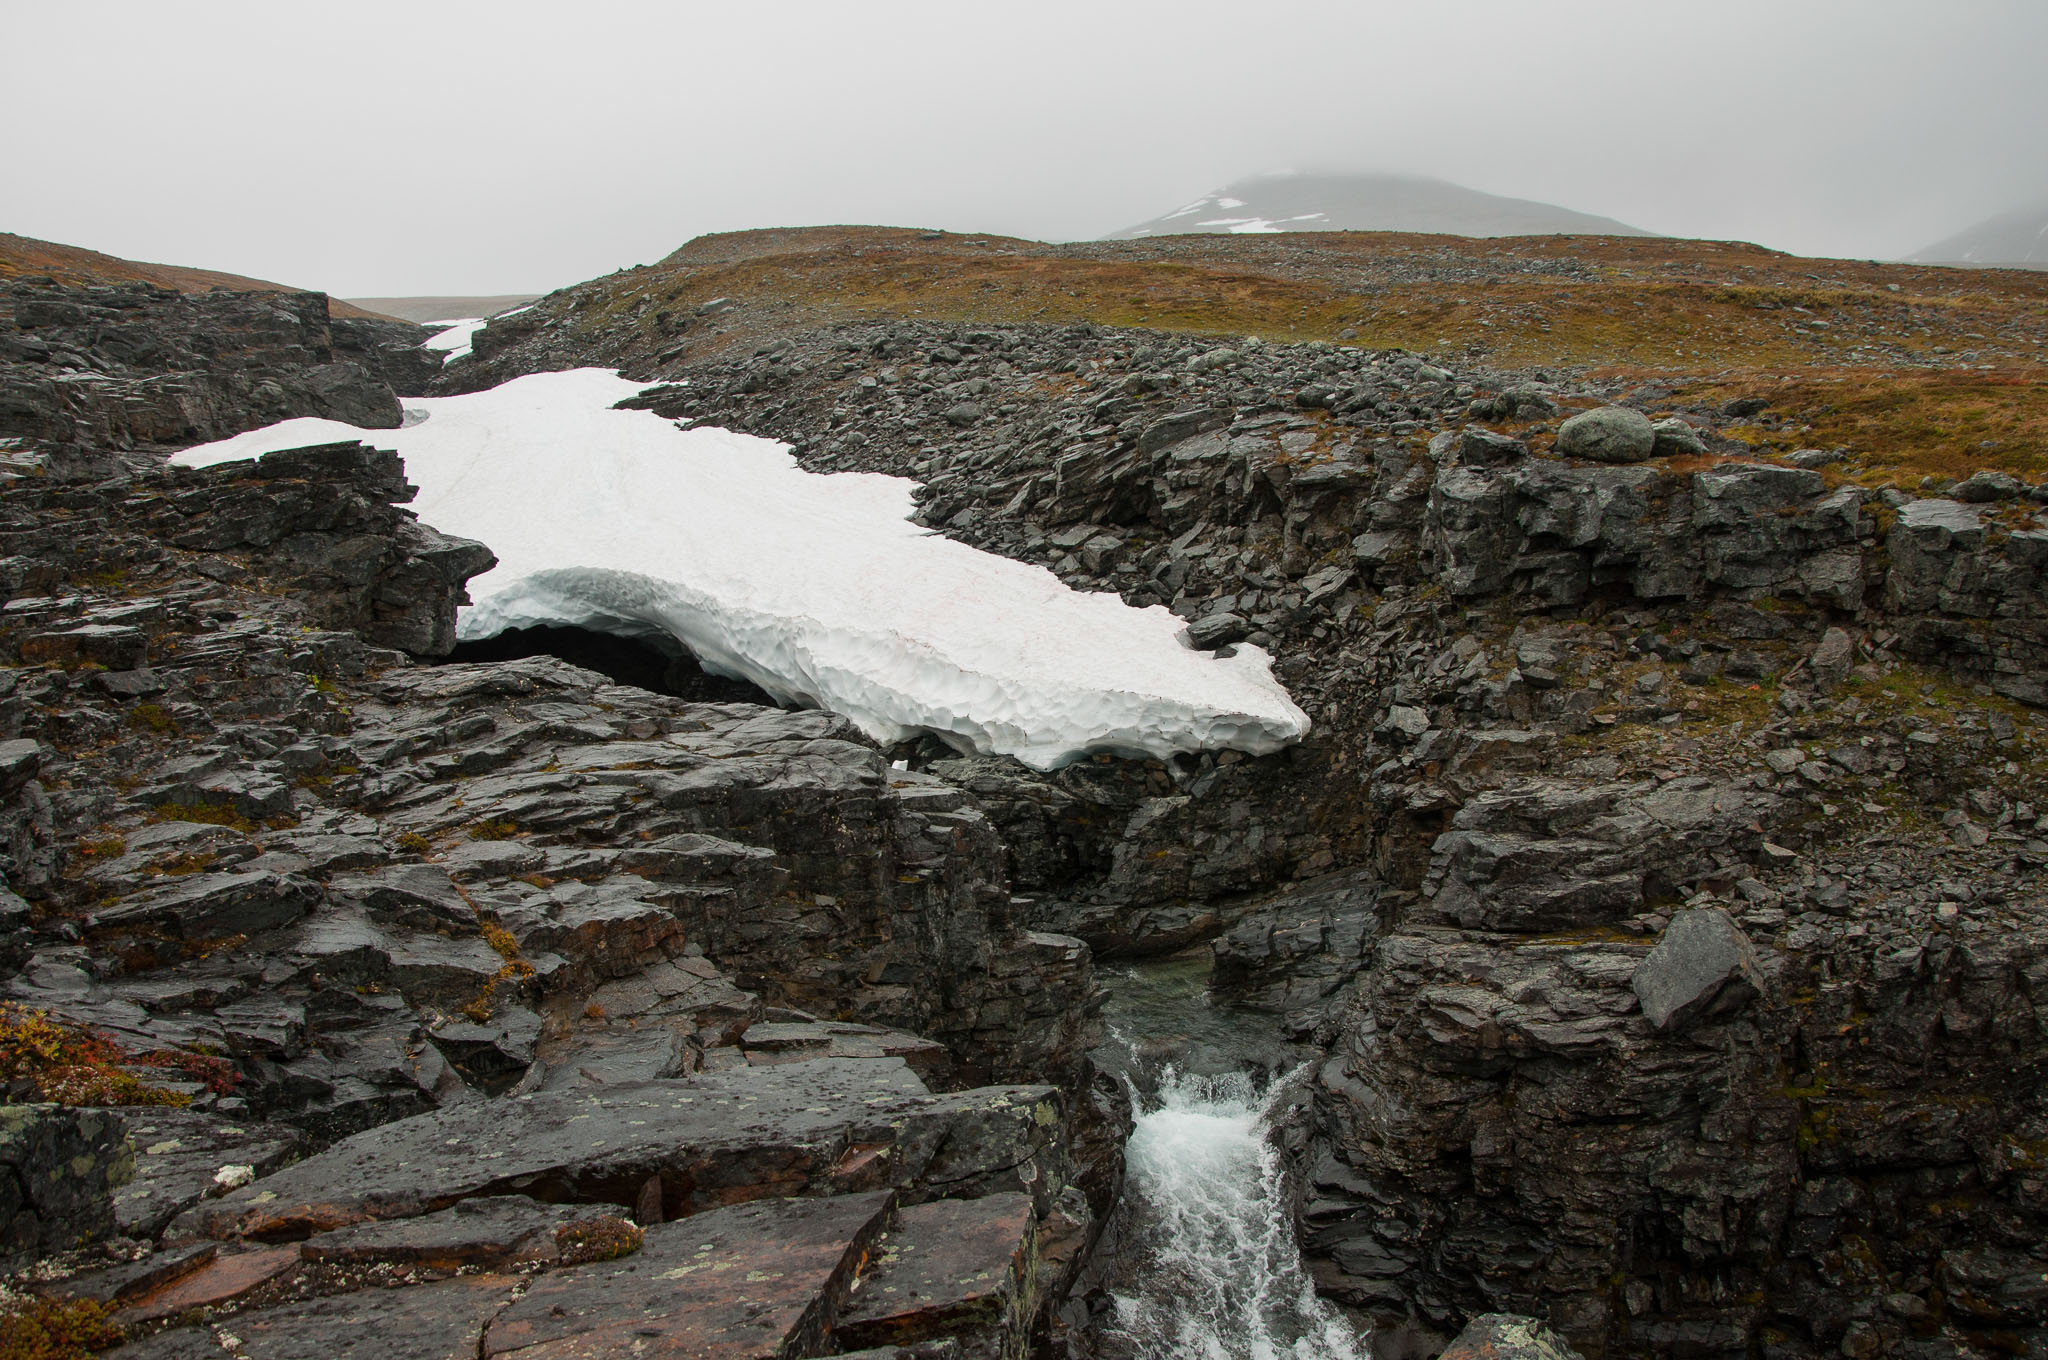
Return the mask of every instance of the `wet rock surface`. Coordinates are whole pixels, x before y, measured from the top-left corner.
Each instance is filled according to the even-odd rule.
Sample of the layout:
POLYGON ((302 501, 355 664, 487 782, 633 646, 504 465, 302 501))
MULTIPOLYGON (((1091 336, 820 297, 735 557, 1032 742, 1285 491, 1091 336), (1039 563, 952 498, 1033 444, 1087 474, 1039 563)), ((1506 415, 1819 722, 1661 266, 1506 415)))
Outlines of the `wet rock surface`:
MULTIPOLYGON (((401 1354, 820 1353, 897 1345, 971 1356, 1088 1340, 1051 1319, 1115 1187, 1120 1110, 1082 1060, 1098 1034, 1091 951, 1152 953, 1215 942, 1218 987, 1320 1054, 1292 1157, 1303 1240, 1320 1288, 1360 1314, 1436 1343, 1488 1312, 1540 1316, 1582 1354, 1952 1356, 2041 1346, 2044 926, 2043 525, 2029 500, 1870 491, 1796 459, 1759 460, 1725 433, 1730 417, 1579 377, 1382 353, 1074 327, 869 323, 783 334, 755 350, 594 353, 556 324, 568 294, 482 333, 441 390, 602 358, 689 383, 640 398, 655 410, 793 440, 808 467, 914 475, 931 527, 1182 617, 1196 646, 1264 645, 1318 730, 1277 756, 1084 761, 1049 774, 916 742, 882 753, 835 718, 655 694, 549 658, 434 666, 464 579, 487 559, 405 517, 402 470, 353 444, 197 474, 161 472, 148 450, 277 418, 212 361, 213 423, 140 425, 93 381, 84 424, 15 433, 0 568, 0 959, 9 1001, 107 1037, 92 1083, 136 1082, 190 1104, 128 1112, 138 1177, 111 1201, 120 1243, 59 1271, 155 1264, 97 1286, 131 1312, 136 1356, 295 1354, 348 1318, 401 1354), (1619 406, 1650 424, 1643 462, 1573 458, 1560 423, 1619 406), (750 1317, 672 1307, 678 1289, 782 1260, 750 1317), (693 1270, 705 1241, 729 1270, 693 1270)), ((334 353, 300 345, 288 396, 334 353)))
POLYGON ((22 1106, 0 1105, 0 1269, 16 1270, 43 1256, 59 1253, 108 1234, 114 1226, 112 1193, 133 1176, 134 1158, 119 1117, 106 1111, 69 1109, 51 1105, 22 1106))
MULTIPOLYGON (((790 440, 805 466, 917 477, 924 521, 943 532, 1186 618, 1192 645, 1263 644, 1318 730, 1278 757, 1082 763, 1049 775, 924 747, 894 753, 972 794, 1004 836, 1012 877, 1038 922, 1109 951, 1157 952, 1215 939, 1218 989, 1324 1049, 1300 1157, 1303 1237, 1323 1290, 1361 1312, 1439 1340, 1489 1311, 1538 1315, 1584 1354, 1958 1354, 1984 1343, 2038 1345, 2042 1318, 2027 1301, 2044 1223, 2030 1148, 2042 1119, 2032 981, 2042 956, 2044 610, 2038 550, 2048 529, 2031 507, 1845 484, 1830 458, 1761 459, 1722 432, 1754 409, 1676 408, 1575 375, 1511 372, 1319 345, 1281 346, 1083 327, 876 322, 642 354, 620 341, 628 372, 689 381, 640 399, 657 410, 790 440), (1624 460, 1586 453, 1558 425, 1625 425, 1624 460)), ((572 294, 479 344, 469 386, 561 361, 572 294)))
POLYGON ((1537 1319, 1498 1313, 1473 1318, 1441 1354, 1440 1360, 1577 1360, 1579 1354, 1553 1330, 1537 1319))
MULTIPOLYGON (((110 1302, 134 1355, 591 1355, 658 1342, 666 1355, 778 1355, 832 1348, 836 1311, 870 1273, 867 1244, 948 1200, 948 1228, 1018 1264, 1009 1284, 882 1330, 939 1352, 1014 1355, 1041 1333, 1114 1190, 1119 1125, 1085 1059, 1098 1031, 1088 947, 1038 928, 1009 890, 1002 840, 967 793, 890 761, 840 718, 651 693, 547 656, 444 665, 465 580, 493 562, 488 547, 439 535, 401 508, 412 494, 395 457, 355 443, 302 449, 198 473, 161 467, 144 445, 225 433, 281 416, 238 380, 222 319, 243 303, 207 301, 181 340, 170 299, 136 295, 177 364, 196 356, 221 403, 209 420, 142 436, 77 435, 106 459, 57 465, 66 438, 29 430, 4 492, 0 622, 0 985, 9 1037, 62 1035, 63 1062, 8 1048, 12 1096, 131 1102, 118 1112, 29 1106, 21 1155, 7 1160, 10 1265, 36 1260, 53 1295, 110 1302), (619 1269, 672 1296, 722 1223, 733 1248, 702 1281, 721 1308, 642 1308, 610 1278, 619 1269), (522 1326, 543 1279, 588 1326, 522 1326), (810 1241, 815 1259, 735 1298, 727 1271, 795 1261, 810 1241)), ((297 332, 262 355, 288 394, 329 356, 297 332)))

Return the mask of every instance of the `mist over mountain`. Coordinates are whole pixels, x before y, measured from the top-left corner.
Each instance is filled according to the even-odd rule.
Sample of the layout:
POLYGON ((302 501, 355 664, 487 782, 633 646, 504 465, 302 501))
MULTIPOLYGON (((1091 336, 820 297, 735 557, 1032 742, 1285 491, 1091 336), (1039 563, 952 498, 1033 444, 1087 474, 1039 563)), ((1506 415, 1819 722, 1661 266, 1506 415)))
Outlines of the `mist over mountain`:
POLYGON ((1246 177, 1149 221, 1108 234, 1107 240, 1187 233, 1261 233, 1320 230, 1398 231, 1482 237, 1565 234, 1624 236, 1654 235, 1622 222, 1542 202, 1493 195, 1434 178, 1380 173, 1301 173, 1289 171, 1246 177))
POLYGON ((2023 208, 1990 217, 1954 235, 1936 242, 1907 258, 1917 262, 2048 269, 2048 198, 2023 208))
POLYGON ((379 314, 421 323, 452 319, 490 317, 533 302, 539 294, 502 294, 498 295, 432 295, 349 299, 350 304, 379 314))

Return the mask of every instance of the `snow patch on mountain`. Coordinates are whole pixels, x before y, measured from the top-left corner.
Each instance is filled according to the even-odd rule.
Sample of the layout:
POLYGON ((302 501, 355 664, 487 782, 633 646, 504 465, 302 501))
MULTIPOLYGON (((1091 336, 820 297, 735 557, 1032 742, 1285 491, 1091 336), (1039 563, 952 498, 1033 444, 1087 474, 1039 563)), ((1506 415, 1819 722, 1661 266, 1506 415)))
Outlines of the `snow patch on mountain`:
POLYGON ((1239 180, 1155 219, 1111 234, 1109 240, 1191 232, 1254 233, 1318 230, 1401 231, 1451 234, 1478 237, 1557 234, 1646 235, 1624 223, 1543 203, 1488 194, 1436 179, 1389 174, 1315 173, 1284 171, 1239 180))
POLYGON ((178 454, 175 462, 200 467, 312 444, 354 439, 398 451, 421 492, 414 507, 427 524, 489 544, 500 565, 474 580, 457 628, 464 640, 544 623, 676 639, 712 671, 747 679, 783 701, 839 711, 884 744, 930 731, 965 749, 1010 755, 1049 769, 1098 750, 1159 757, 1209 748, 1268 753, 1303 737, 1310 723, 1272 674, 1267 653, 1245 644, 1229 657, 1191 650, 1180 641, 1181 621, 1161 606, 1135 610, 1113 594, 1073 592, 1046 569, 993 556, 911 524, 913 482, 880 474, 806 474, 782 444, 721 429, 683 426, 648 412, 612 408, 647 387, 605 370, 534 374, 473 395, 407 399, 408 426, 376 431, 301 417, 178 454))
POLYGON ((1907 258, 1915 262, 2040 269, 2048 269, 2048 200, 1984 220, 1958 234, 1935 243, 1907 258))

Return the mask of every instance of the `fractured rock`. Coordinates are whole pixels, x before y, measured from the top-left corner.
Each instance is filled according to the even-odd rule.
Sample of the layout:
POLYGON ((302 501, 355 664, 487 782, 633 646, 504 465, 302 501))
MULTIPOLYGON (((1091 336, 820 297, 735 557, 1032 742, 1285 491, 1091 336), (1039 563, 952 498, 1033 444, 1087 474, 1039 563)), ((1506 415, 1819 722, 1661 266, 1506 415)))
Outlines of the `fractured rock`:
POLYGON ((1579 1353, 1547 1324, 1536 1318, 1500 1313, 1490 1313, 1473 1318, 1441 1353, 1438 1360, 1583 1360, 1579 1353))
POLYGON ((1846 631, 1837 627, 1830 627, 1809 657, 1809 666, 1817 683, 1824 689, 1832 689, 1844 682, 1856 660, 1856 642, 1846 631))
POLYGON ((560 1201, 637 1205, 651 1177, 659 1180, 663 1218, 768 1195, 819 1193, 942 1180, 957 1191, 1049 1186, 1060 1115, 1054 1091, 1043 1087, 982 1088, 947 1096, 931 1096, 898 1058, 816 1060, 703 1074, 694 1079, 551 1091, 463 1104, 366 1130, 314 1157, 195 1209, 182 1221, 205 1235, 282 1237, 370 1220, 418 1215, 479 1195, 526 1193, 560 1201))
POLYGON ((38 1256, 68 1250, 108 1234, 114 1227, 113 1192, 133 1176, 135 1160, 121 1116, 111 1111, 40 1105, 0 1105, 0 1270, 20 1269, 38 1256))
POLYGON ((1658 1030, 1679 1029, 1711 1009, 1730 1009, 1766 990, 1753 945, 1737 923, 1719 908, 1700 908, 1674 914, 1661 939, 1637 967, 1629 982, 1647 1017, 1658 1030))
POLYGON ((446 1210, 409 1219, 369 1222, 316 1235, 299 1244, 300 1259, 313 1264, 352 1265, 391 1264, 453 1271, 465 1267, 500 1268, 590 1259, 587 1253, 601 1246, 607 1260, 637 1250, 641 1230, 624 1218, 594 1206, 548 1205, 524 1196, 493 1196, 464 1200, 446 1210))
POLYGON ((154 1238, 174 1216, 219 1190, 221 1170, 231 1166, 248 1167, 256 1176, 266 1174, 296 1157, 306 1144, 303 1134, 289 1126, 233 1119, 217 1114, 185 1109, 151 1107, 132 1111, 127 1120, 137 1168, 131 1181, 115 1191, 114 1204, 119 1231, 130 1237, 154 1238))
POLYGON ((203 1327, 167 1331, 108 1353, 115 1360, 302 1360, 315 1356, 325 1360, 476 1360, 486 1324, 509 1302, 523 1278, 515 1275, 479 1274, 401 1289, 368 1289, 235 1315, 231 1323, 232 1350, 219 1341, 221 1330, 203 1327))
POLYGON ((765 1360, 820 1352, 866 1253, 887 1222, 895 1196, 884 1191, 807 1200, 777 1199, 719 1209, 647 1229, 641 1252, 626 1259, 555 1271, 537 1279, 525 1296, 492 1320, 481 1354, 535 1360, 631 1355, 649 1360, 765 1360))
POLYGON ((960 1338, 964 1354, 993 1360, 1020 1352, 1030 1323, 1026 1285, 1032 1271, 1036 1217, 1028 1195, 1013 1192, 970 1200, 948 1199, 902 1209, 876 1246, 874 1259, 856 1296, 841 1310, 834 1339, 843 1348, 901 1345, 952 1335, 960 1338))

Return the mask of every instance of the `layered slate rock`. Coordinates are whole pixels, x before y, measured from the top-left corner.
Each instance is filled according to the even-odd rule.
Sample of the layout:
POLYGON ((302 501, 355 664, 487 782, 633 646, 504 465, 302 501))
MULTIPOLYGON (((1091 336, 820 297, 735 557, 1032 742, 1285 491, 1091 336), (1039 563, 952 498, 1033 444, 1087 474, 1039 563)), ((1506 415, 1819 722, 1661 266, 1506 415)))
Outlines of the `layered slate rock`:
MULTIPOLYGON (((39 426, 5 459, 0 535, 0 874, 0 984, 8 1000, 100 1037, 110 1073, 164 1101, 134 1115, 141 1173, 94 1230, 130 1233, 136 1260, 74 1259, 53 1284, 119 1305, 136 1335, 131 1354, 312 1354, 337 1327, 389 1354, 474 1354, 485 1322, 523 1278, 633 1257, 645 1226, 738 1203, 883 1192, 907 1201, 1024 1193, 1082 1241, 1092 1216, 1078 1192, 1068 1092, 1085 1091, 1096 1024, 1086 947, 1028 929, 1007 889, 1000 840, 968 796, 930 776, 901 770, 838 718, 659 696, 550 659, 425 669, 414 661, 447 649, 464 580, 492 560, 485 546, 440 537, 400 508, 412 493, 396 460, 354 444, 309 447, 195 476, 154 467, 143 428, 65 443, 39 426), (359 1140, 434 1136, 431 1183, 396 1174, 359 1140), (218 1222, 233 1236, 186 1240, 190 1224, 218 1222)), ((852 1277, 837 1275, 796 1312, 824 1319, 852 1277)), ((1113 1181, 1114 1139, 1095 1138, 1087 1185, 1113 1181)), ((256 410, 207 413, 223 433, 256 410)))
POLYGON ((215 1237, 288 1238, 374 1219, 411 1217, 481 1195, 528 1194, 551 1200, 622 1205, 647 1218, 668 1218, 762 1197, 943 1184, 952 1196, 1019 1186, 1054 1194, 1064 1179, 1057 1093, 1046 1087, 984 1088, 952 1095, 932 1096, 899 1059, 826 1059, 707 1073, 690 1081, 652 1082, 593 1091, 548 1092, 460 1106, 379 1127, 194 1210, 185 1223, 215 1237))
POLYGON ((496 1268, 572 1263, 601 1254, 606 1257, 627 1254, 638 1247, 641 1236, 638 1226, 600 1206, 547 1204, 524 1196, 485 1196, 460 1200, 449 1209, 410 1218, 367 1222, 317 1235, 299 1243, 299 1259, 311 1264, 337 1266, 392 1265, 451 1271, 473 1267, 496 1268))
POLYGON ((481 1354, 532 1360, 580 1360, 624 1354, 676 1360, 775 1360, 781 1356, 821 1353, 868 1250, 888 1222, 895 1196, 886 1191, 807 1200, 779 1199, 730 1207, 648 1230, 642 1251, 625 1260, 558 1271, 542 1278, 491 1323, 481 1354))
POLYGON ((1323 1289, 1386 1322, 1446 1335, 1491 1310, 1544 1316, 1585 1353, 1878 1354, 1964 1345, 1979 1320, 2026 1331, 2039 1261, 2012 1241, 2046 1232, 2026 1149, 2043 1134, 2030 978, 2047 948, 2032 882, 2048 864, 2041 677, 2048 669, 2039 550, 2048 488, 1871 489, 1821 469, 1833 451, 1774 458, 1753 437, 1782 434, 1760 399, 1701 406, 1668 388, 1319 345, 1214 344, 1156 330, 875 321, 827 327, 740 310, 651 348, 646 323, 597 322, 569 296, 481 335, 474 383, 605 354, 640 376, 687 378, 644 404, 791 442, 806 468, 914 476, 932 529, 1051 569, 1067 583, 1251 631, 1318 730, 1280 758, 1082 763, 1049 776, 910 743, 892 754, 971 793, 1000 830, 1032 921, 1102 949, 1145 953, 1216 939, 1226 994, 1276 1010, 1286 1033, 1324 1046, 1303 1153, 1302 1236, 1323 1289), (1722 911, 1755 945, 1757 978, 1709 966, 1662 1029, 1645 1010, 1665 961, 1643 969, 1676 917, 1722 911), (1557 446, 1558 417, 1617 406, 1648 416, 1648 461, 1607 464, 1557 446), (964 383, 984 414, 972 427, 945 421, 964 383), (1371 888, 1323 895, 1347 870, 1371 888))
POLYGON ((114 1192, 114 1212, 122 1236, 153 1240, 181 1212, 223 1188, 224 1181, 265 1175, 302 1155, 308 1140, 294 1127, 235 1118, 191 1109, 152 1108, 128 1113, 126 1122, 137 1165, 133 1179, 114 1192))
POLYGON ((350 1360, 474 1360, 489 1319, 509 1303, 522 1280, 516 1276, 479 1274, 403 1289, 372 1289, 313 1299, 275 1309, 235 1315, 231 1325, 232 1349, 222 1341, 223 1329, 189 1328, 166 1331, 108 1353, 120 1360, 213 1360, 217 1357, 238 1356, 264 1360, 300 1360, 313 1355, 350 1360))
POLYGON ((142 283, 77 288, 19 278, 0 291, 0 435, 31 439, 48 451, 60 476, 119 466, 112 451, 201 442, 293 416, 322 416, 372 428, 394 428, 402 420, 398 393, 419 393, 438 371, 438 362, 417 348, 428 332, 403 322, 330 319, 326 296, 309 293, 180 293, 142 283))
POLYGON ((463 382, 614 357, 691 379, 647 404, 796 442, 807 467, 916 475, 932 528, 1049 567, 1070 584, 1248 626, 1319 727, 1311 743, 1272 760, 1085 761, 1049 777, 912 743, 890 753, 739 711, 663 703, 542 664, 477 669, 442 691, 390 653, 305 626, 284 590, 291 559, 251 539, 217 551, 129 535, 116 555, 72 551, 113 494, 75 481, 7 527, 8 642, 37 641, 0 684, 0 865, 23 902, 0 897, 0 950, 17 996, 140 1044, 194 1043, 233 1057, 235 1094, 178 1084, 223 1117, 284 1115, 323 1143, 391 1118, 519 1093, 586 1092, 912 1043, 941 1015, 954 1065, 926 1064, 935 1084, 1048 1074, 1085 1045, 1085 937, 1124 950, 1222 938, 1229 985, 1323 1048, 1300 1154, 1303 1236, 1323 1288, 1386 1321, 1446 1335, 1491 1309, 1546 1316, 1586 1352, 1797 1357, 2039 1345, 2038 1028, 2032 1021, 2043 940, 2031 884, 2048 858, 2038 685, 2044 652, 2036 502, 1867 490, 1728 437, 1761 403, 1705 408, 1662 389, 1326 346, 1219 345, 1150 331, 870 322, 683 354, 673 330, 777 324, 742 304, 613 314, 635 334, 600 356, 578 292, 485 331, 463 382), (183 942, 154 927, 73 942, 78 914, 184 874, 294 875, 321 885, 322 903, 277 934, 183 942), (1763 987, 1729 977, 1702 1009, 1660 1030, 1634 983, 1680 911, 1724 911, 1755 944, 1763 987), (1624 402, 1660 419, 1649 463, 1609 466, 1556 455, 1558 415, 1624 402), (429 865, 476 906, 369 904, 353 883, 429 865), (739 784, 696 804, 669 801, 698 764, 746 763, 739 784), (821 835, 760 829, 796 807, 845 817, 821 835), (248 825, 183 821, 197 797, 248 825))
POLYGON ((899 1210, 892 1225, 875 1245, 875 1255, 853 1298, 840 1309, 834 1340, 843 1349, 905 1345, 949 1336, 957 1339, 962 1357, 997 1360, 1023 1353, 1031 1327, 1037 1218, 1029 1195, 1015 1192, 972 1200, 941 1200, 899 1210))

